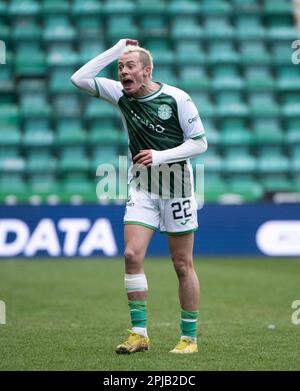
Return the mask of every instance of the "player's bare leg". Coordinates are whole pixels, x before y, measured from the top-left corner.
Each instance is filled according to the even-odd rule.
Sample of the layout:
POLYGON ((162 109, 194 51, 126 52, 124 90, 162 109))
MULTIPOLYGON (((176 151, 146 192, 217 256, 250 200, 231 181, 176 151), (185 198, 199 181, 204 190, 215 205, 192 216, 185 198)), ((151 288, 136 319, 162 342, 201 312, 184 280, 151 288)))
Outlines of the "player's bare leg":
POLYGON ((144 258, 149 244, 155 230, 139 225, 133 225, 129 224, 124 226, 124 232, 125 250, 124 254, 125 258, 125 283, 130 311, 132 326, 129 338, 124 342, 116 347, 116 352, 120 354, 127 353, 132 353, 149 349, 149 340, 147 334, 146 324, 147 318, 146 305, 147 291, 148 293, 147 281, 144 272, 144 258))
POLYGON ((168 239, 171 255, 175 270, 177 274, 179 282, 179 299, 181 307, 181 340, 177 346, 170 352, 175 353, 192 353, 197 351, 197 344, 196 340, 197 336, 197 322, 200 293, 200 285, 193 264, 193 253, 194 233, 184 234, 185 235, 173 236, 169 235, 168 239))

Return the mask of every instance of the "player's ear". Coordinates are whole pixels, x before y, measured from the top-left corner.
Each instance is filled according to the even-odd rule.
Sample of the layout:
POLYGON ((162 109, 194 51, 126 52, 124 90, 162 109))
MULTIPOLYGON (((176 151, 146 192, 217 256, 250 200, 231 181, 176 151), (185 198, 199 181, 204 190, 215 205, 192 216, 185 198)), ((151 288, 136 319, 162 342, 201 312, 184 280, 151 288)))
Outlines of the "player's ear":
POLYGON ((144 69, 144 75, 150 77, 151 77, 151 66, 149 65, 147 66, 145 66, 144 69))

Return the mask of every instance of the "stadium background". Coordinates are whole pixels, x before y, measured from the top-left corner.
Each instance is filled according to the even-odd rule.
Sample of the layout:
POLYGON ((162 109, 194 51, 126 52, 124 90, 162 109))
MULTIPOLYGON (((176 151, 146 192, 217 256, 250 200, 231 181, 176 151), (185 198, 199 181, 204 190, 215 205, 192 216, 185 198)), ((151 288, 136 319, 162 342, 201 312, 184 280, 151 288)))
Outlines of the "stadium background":
MULTIPOLYGON (((228 259, 229 255, 300 255, 300 67, 293 42, 299 38, 298 22, 300 13, 300 2, 285 0, 115 0, 0 0, 0 39, 6 46, 5 65, 2 54, 0 69, 0 253, 0 298, 6 302, 9 322, 0 329, 3 352, 0 363, 1 369, 239 369, 299 369, 299 362, 293 345, 300 332, 289 321, 292 301, 299 298, 298 259, 228 259), (195 240, 195 265, 207 289, 203 307, 204 361, 195 360, 192 367, 182 360, 176 367, 161 350, 161 361, 153 362, 150 355, 139 368, 137 361, 121 362, 110 356, 111 346, 120 340, 106 337, 104 345, 105 359, 100 364, 93 337, 99 322, 118 337, 120 330, 119 324, 111 326, 99 311, 100 297, 109 297, 112 289, 116 307, 123 308, 118 321, 125 328, 128 321, 122 297, 122 261, 104 260, 103 255, 122 255, 122 201, 99 200, 96 195, 96 169, 101 162, 117 164, 119 155, 127 154, 127 141, 119 115, 111 105, 80 93, 70 82, 70 77, 80 66, 124 37, 136 39, 153 53, 154 61, 154 79, 177 86, 189 92, 198 108, 206 131, 209 147, 206 153, 193 160, 193 165, 205 163, 205 206, 199 213, 200 228, 195 240), (90 261, 66 263, 64 259, 48 262, 41 255, 61 257, 96 256, 101 262, 90 261), (12 260, 16 256, 34 256, 38 263, 26 259, 26 264, 12 260), (77 314, 79 308, 84 309, 84 321, 92 325, 92 330, 83 325, 77 314), (78 223, 82 229, 74 236, 65 227, 78 223), (269 323, 276 323, 277 334, 270 335, 269 323), (227 257, 202 259, 205 254, 227 257), (53 310, 56 315, 57 327, 52 324, 53 310), (67 306, 69 312, 66 318, 61 315, 67 306), (116 287, 107 284, 116 277, 116 287), (55 334, 64 348, 60 351, 55 334), (78 333, 78 323, 86 334, 78 333), (265 234, 257 239, 262 226, 265 234), (104 246, 111 239, 110 251, 104 246), (27 340, 37 342, 27 347, 27 340), (226 301, 217 305, 220 296, 226 301), (275 350, 281 360, 274 359, 275 350), (70 327, 74 340, 69 338, 70 327), (248 359, 242 354, 245 347, 248 359)), ((168 280, 171 270, 170 261, 158 258, 148 265, 153 291, 153 304, 177 308, 174 276, 168 280), (167 305, 158 294, 162 292, 175 299, 167 305), (156 277, 158 271, 166 283, 162 288, 156 277)), ((168 255, 165 237, 157 233, 148 255, 168 255)), ((161 322, 153 324, 154 334, 161 332, 160 323, 177 333, 175 311, 161 322)), ((102 71, 102 76, 118 78, 115 64, 102 71)), ((101 303, 111 317, 116 316, 101 303)))

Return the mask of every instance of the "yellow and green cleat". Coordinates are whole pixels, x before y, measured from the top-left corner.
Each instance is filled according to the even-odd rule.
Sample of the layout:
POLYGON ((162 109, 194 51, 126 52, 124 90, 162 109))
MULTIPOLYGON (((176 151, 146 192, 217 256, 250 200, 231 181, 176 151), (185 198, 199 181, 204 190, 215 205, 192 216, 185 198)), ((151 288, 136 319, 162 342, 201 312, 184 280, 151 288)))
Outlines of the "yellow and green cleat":
POLYGON ((198 352, 198 349, 197 342, 189 338, 187 338, 183 337, 179 342, 174 349, 170 351, 170 353, 181 354, 187 354, 194 353, 198 352))
POLYGON ((148 337, 140 336, 142 335, 137 334, 130 330, 128 330, 130 334, 127 340, 119 345, 117 346, 115 350, 117 354, 129 354, 137 352, 149 350, 150 346, 150 341, 148 337))

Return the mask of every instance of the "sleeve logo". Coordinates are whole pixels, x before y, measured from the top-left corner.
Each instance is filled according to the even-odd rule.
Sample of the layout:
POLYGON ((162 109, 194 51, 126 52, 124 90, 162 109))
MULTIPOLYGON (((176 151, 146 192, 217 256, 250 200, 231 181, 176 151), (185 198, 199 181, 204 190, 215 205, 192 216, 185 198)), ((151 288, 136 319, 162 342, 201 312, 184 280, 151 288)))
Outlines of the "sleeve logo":
POLYGON ((162 104, 158 109, 158 115, 160 119, 165 120, 169 119, 172 115, 172 109, 169 105, 165 104, 162 104))

